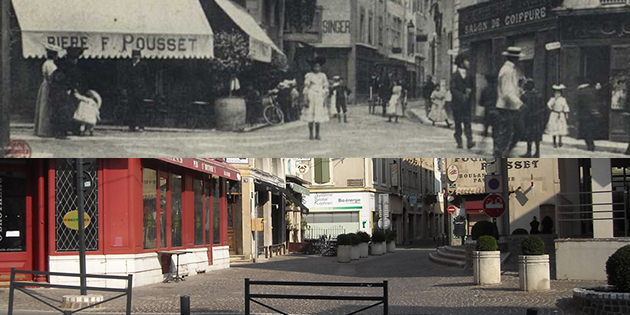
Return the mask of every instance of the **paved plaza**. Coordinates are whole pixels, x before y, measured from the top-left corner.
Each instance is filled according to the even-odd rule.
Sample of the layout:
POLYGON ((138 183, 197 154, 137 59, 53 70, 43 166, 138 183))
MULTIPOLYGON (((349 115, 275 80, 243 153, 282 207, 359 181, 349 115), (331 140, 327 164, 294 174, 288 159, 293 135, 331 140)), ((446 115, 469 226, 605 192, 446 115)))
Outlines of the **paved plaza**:
MULTIPOLYGON (((234 265, 227 269, 193 276, 180 283, 163 283, 134 288, 133 293, 133 314, 179 314, 180 295, 190 295, 193 314, 244 314, 244 279, 278 281, 380 282, 389 280, 389 314, 526 314, 527 309, 533 307, 538 308, 538 314, 578 314, 572 304, 572 288, 604 284, 604 281, 579 281, 553 280, 549 292, 530 293, 519 291, 518 271, 512 269, 503 272, 501 285, 477 286, 473 284, 472 270, 441 266, 429 261, 429 253, 435 251, 434 247, 406 247, 382 256, 373 256, 346 264, 337 263, 333 257, 293 254, 273 258, 264 262, 234 265)), ((345 314, 361 308, 366 302, 354 302, 307 300, 268 300, 274 307, 291 314, 345 314)), ((382 288, 311 288, 307 287, 291 288, 285 287, 264 290, 265 293, 319 294, 334 295, 380 295, 382 288)), ((20 292, 16 292, 15 309, 23 311, 17 314, 45 314, 35 312, 47 310, 46 306, 20 292)), ((34 289, 35 293, 49 297, 53 301, 60 301, 63 294, 79 294, 68 290, 48 289, 34 289)), ((97 312, 119 314, 124 313, 124 300, 120 299, 109 303, 97 312)), ((0 293, 0 314, 6 314, 9 288, 1 288, 0 293)), ((269 314, 274 312, 252 303, 252 312, 259 314, 269 314)), ((381 306, 360 314, 383 314, 381 306)), ((254 288, 251 293, 262 292, 259 288, 254 288)))

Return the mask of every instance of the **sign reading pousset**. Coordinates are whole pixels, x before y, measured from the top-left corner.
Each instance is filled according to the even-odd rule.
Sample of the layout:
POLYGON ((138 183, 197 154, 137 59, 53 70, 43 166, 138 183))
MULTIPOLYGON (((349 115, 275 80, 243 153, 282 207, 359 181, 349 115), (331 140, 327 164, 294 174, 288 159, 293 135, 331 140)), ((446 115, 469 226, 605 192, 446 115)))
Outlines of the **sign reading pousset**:
POLYGON ((551 0, 493 0, 481 4, 465 8, 459 11, 459 31, 460 37, 466 37, 490 32, 506 28, 520 26, 532 23, 544 21, 552 19, 554 15, 551 9, 551 0))

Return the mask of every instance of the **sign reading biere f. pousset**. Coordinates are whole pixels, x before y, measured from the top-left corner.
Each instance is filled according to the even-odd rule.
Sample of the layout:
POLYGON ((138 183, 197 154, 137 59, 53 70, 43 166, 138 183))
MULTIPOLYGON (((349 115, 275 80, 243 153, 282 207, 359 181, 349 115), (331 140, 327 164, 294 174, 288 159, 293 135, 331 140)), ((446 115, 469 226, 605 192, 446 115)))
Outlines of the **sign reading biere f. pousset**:
POLYGON ((494 0, 462 9, 459 13, 459 31, 460 37, 473 36, 511 27, 516 27, 531 23, 544 21, 552 19, 554 15, 551 9, 551 0, 494 0))

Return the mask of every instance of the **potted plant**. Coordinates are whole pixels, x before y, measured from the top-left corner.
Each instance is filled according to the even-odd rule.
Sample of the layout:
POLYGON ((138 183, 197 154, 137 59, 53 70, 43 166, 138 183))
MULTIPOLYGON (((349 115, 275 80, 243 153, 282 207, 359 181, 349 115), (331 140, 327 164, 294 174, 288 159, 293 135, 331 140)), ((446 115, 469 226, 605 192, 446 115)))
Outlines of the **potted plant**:
POLYGON ((246 35, 236 30, 225 31, 225 29, 214 33, 214 44, 215 58, 211 60, 209 68, 211 78, 209 85, 214 91, 214 95, 218 96, 214 104, 214 111, 218 129, 223 130, 229 130, 236 127, 239 128, 245 125, 246 115, 246 104, 244 98, 239 96, 234 95, 235 90, 240 89, 240 82, 238 82, 238 76, 249 69, 252 66, 253 62, 249 54, 249 42, 246 35))
POLYGON ((394 253, 396 248, 396 245, 395 245, 397 237, 397 233, 396 232, 392 230, 388 230, 386 233, 386 240, 387 244, 386 247, 386 251, 389 253, 394 253))
POLYGON ((612 286, 615 292, 630 293, 630 245, 627 245, 620 248, 612 255, 608 259, 606 263, 606 271, 608 284, 612 286))
POLYGON ((347 234, 351 237, 351 246, 352 244, 351 251, 351 258, 352 260, 356 260, 360 259, 360 248, 359 246, 361 242, 361 239, 357 234, 353 233, 349 233, 351 234, 347 234))
POLYGON ((371 248, 371 254, 374 255, 380 256, 381 255, 385 252, 384 243, 386 239, 385 234, 383 231, 377 230, 373 233, 371 240, 372 241, 371 248))
POLYGON ((369 255, 369 247, 368 243, 370 242, 370 235, 367 233, 363 231, 358 231, 357 234, 361 240, 361 242, 359 246, 360 250, 360 257, 363 258, 367 258, 369 255))
POLYGON ((542 238, 535 236, 527 236, 521 243, 522 256, 520 254, 518 258, 519 264, 519 278, 520 290, 527 291, 539 291, 550 290, 550 280, 549 255, 545 255, 545 244, 542 238))
POLYGON ((500 251, 497 250, 498 246, 496 240, 493 236, 484 235, 477 238, 476 249, 473 253, 473 271, 474 283, 480 285, 501 283, 501 266, 500 251))
POLYGON ((352 241, 353 241, 351 236, 347 234, 341 234, 337 236, 337 262, 342 263, 349 263, 351 260, 351 255, 352 241))

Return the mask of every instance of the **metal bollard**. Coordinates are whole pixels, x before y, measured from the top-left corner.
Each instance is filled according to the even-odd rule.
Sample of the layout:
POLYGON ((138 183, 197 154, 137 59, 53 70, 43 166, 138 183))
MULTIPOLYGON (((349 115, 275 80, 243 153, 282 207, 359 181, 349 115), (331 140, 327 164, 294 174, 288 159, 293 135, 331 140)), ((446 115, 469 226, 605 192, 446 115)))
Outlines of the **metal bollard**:
POLYGON ((190 315, 190 297, 186 295, 184 295, 180 297, 180 301, 181 315, 190 315))
POLYGON ((528 310, 527 308, 527 313, 525 314, 530 315, 537 315, 538 311, 536 308, 529 308, 528 310))

